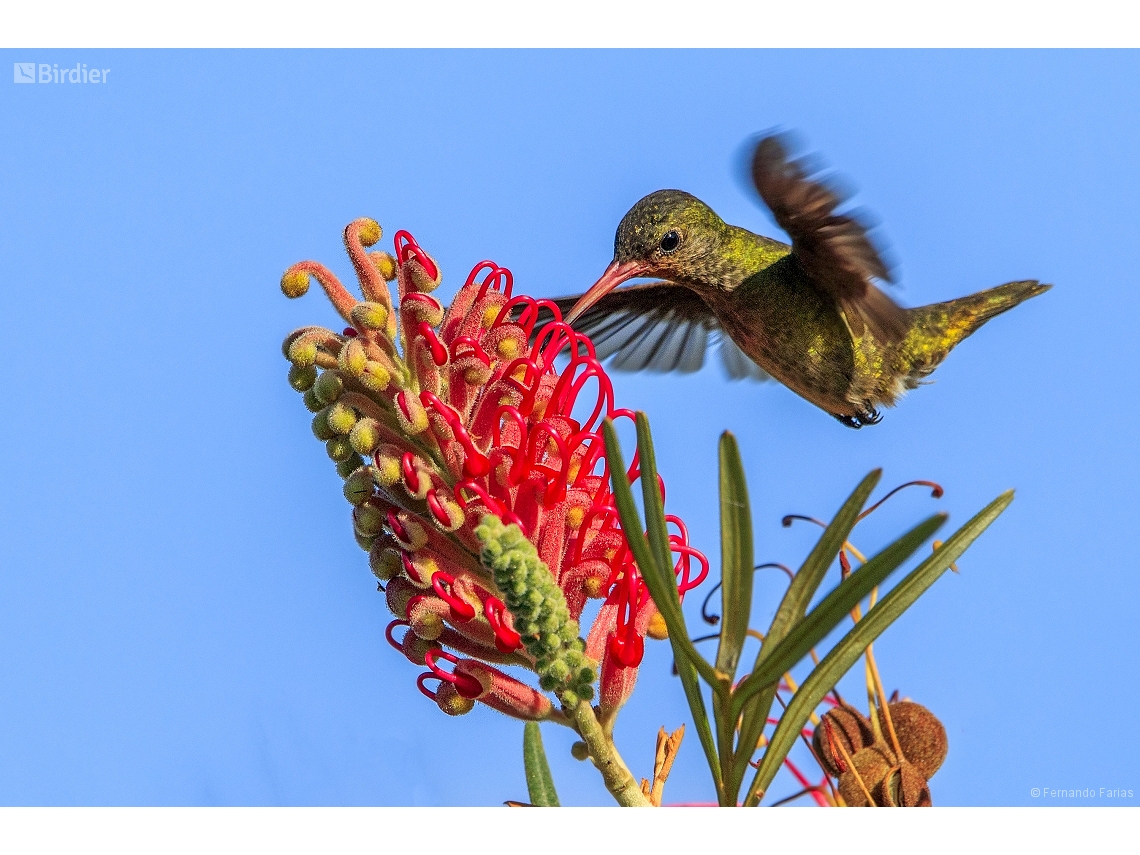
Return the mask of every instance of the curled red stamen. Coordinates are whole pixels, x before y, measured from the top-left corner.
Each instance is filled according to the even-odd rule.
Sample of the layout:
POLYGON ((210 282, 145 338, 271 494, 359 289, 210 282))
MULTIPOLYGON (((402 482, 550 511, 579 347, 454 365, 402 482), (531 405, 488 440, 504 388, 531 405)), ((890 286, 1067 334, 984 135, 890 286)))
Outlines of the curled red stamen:
POLYGON ((501 267, 491 260, 483 260, 472 269, 467 278, 464 287, 470 287, 476 280, 479 273, 486 270, 487 274, 484 278, 474 302, 478 304, 485 296, 489 287, 493 287, 509 299, 513 288, 513 275, 509 269, 501 267))
MULTIPOLYGON (((413 581, 422 582, 423 580, 418 571, 415 567, 409 556, 406 552, 401 551, 401 560, 404 571, 413 581)), ((409 601, 408 610, 410 612, 411 604, 409 601)))
POLYGON ((426 407, 434 409, 444 420, 455 435, 456 439, 464 449, 464 473, 467 478, 478 478, 487 474, 490 470, 490 464, 488 458, 477 449, 461 419, 456 411, 438 398, 434 393, 425 390, 420 396, 421 403, 426 407))
POLYGON ((403 650, 403 646, 402 641, 396 641, 391 632, 398 626, 410 627, 410 624, 405 620, 396 619, 390 622, 385 629, 385 636, 389 644, 398 650, 403 650))
POLYGON ((451 347, 451 356, 453 361, 459 360, 468 356, 474 356, 480 360, 485 366, 490 367, 490 359, 479 343, 471 337, 467 336, 460 336, 455 339, 451 347))
POLYGON ((432 489, 426 495, 426 500, 429 510, 440 526, 446 529, 450 527, 452 523, 451 518, 436 494, 436 490, 432 489))
POLYGON ((509 363, 502 373, 502 382, 515 388, 523 396, 517 408, 522 415, 527 416, 532 412, 535 398, 542 372, 534 361, 526 357, 521 357, 509 363), (520 367, 525 369, 521 379, 514 377, 514 375, 520 367))
POLYGON ((528 296, 520 296, 509 299, 505 305, 501 308, 491 326, 491 330, 508 323, 520 328, 528 338, 532 335, 541 309, 545 308, 553 314, 555 322, 561 320, 560 311, 555 303, 549 300, 536 300, 528 296), (511 316, 514 310, 522 307, 519 318, 512 320, 511 316))
POLYGON ((431 578, 431 585, 436 594, 447 603, 451 610, 451 617, 457 621, 464 622, 472 619, 475 615, 474 607, 469 603, 453 593, 454 577, 444 571, 436 571, 431 578))
POLYGON ((425 655, 425 662, 433 675, 442 680, 453 684, 460 695, 469 699, 476 699, 484 693, 482 685, 475 677, 462 673, 449 673, 445 671, 436 664, 436 660, 441 658, 454 665, 458 664, 459 659, 446 651, 438 650, 429 650, 425 655))
POLYGON ((432 359, 437 367, 441 367, 446 364, 448 358, 448 354, 447 350, 439 339, 434 329, 425 321, 419 323, 417 330, 420 335, 426 342, 430 350, 432 359))
POLYGON ((679 597, 683 601, 686 592, 695 588, 701 584, 708 575, 710 568, 709 560, 698 550, 686 543, 671 543, 671 550, 680 556, 674 568, 675 574, 681 574, 677 585, 679 597), (690 578, 690 562, 695 557, 702 568, 695 578, 690 578))
POLYGON ((582 431, 594 432, 600 428, 600 420, 603 416, 610 415, 613 408, 613 388, 610 380, 597 359, 589 357, 574 356, 568 366, 562 373, 551 395, 548 411, 569 416, 583 387, 591 377, 595 378, 598 384, 597 398, 591 415, 582 425, 582 431), (580 375, 577 374, 579 367, 583 369, 580 375))
POLYGON ((402 475, 406 488, 410 494, 417 492, 419 484, 419 476, 414 465, 414 454, 410 451, 404 453, 401 459, 401 465, 402 475))
POLYGON ((470 500, 463 496, 462 491, 468 490, 475 494, 478 500, 482 501, 492 513, 500 514, 505 508, 499 500, 491 496, 483 487, 472 480, 468 479, 458 483, 454 489, 454 495, 461 508, 466 511, 470 500))
POLYGON ((405 399, 406 392, 402 389, 396 396, 396 402, 405 418, 408 422, 412 422, 412 415, 405 399))
POLYGON ((435 691, 430 690, 424 685, 424 681, 428 679, 441 679, 435 674, 429 671, 419 675, 416 681, 416 685, 425 696, 434 701, 438 699, 435 691))
POLYGON ((404 543, 411 543, 410 537, 402 522, 398 518, 394 510, 389 509, 386 514, 386 521, 389 529, 398 540, 404 543))
POLYGON ((497 649, 504 653, 510 653, 521 647, 521 636, 504 623, 503 616, 506 606, 501 600, 489 596, 484 602, 484 613, 495 634, 495 642, 497 649))
POLYGON ((407 262, 410 257, 414 257, 430 280, 435 280, 438 275, 438 269, 426 253, 418 244, 409 232, 401 230, 394 235, 394 242, 397 260, 401 265, 407 262))

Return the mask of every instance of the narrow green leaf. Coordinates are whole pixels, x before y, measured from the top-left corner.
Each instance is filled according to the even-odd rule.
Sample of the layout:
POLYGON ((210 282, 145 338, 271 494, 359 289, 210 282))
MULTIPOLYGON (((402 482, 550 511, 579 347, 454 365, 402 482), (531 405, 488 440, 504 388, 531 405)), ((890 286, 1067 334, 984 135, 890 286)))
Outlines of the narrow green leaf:
MULTIPOLYGON (((843 504, 791 582, 763 641, 753 668, 754 673, 764 660, 804 616, 811 601, 855 524, 862 509, 881 476, 881 469, 876 469, 867 475, 843 504)), ((737 754, 729 783, 730 788, 738 788, 747 770, 751 755, 765 727, 775 695, 774 687, 762 691, 744 706, 737 754)))
POLYGON ((544 748, 538 722, 526 722, 524 726, 524 740, 523 744, 525 773, 528 791, 531 804, 541 807, 556 807, 560 805, 544 748))
MULTIPOLYGON (((868 474, 841 507, 793 579, 780 605, 762 644, 753 671, 757 669, 763 660, 806 613, 807 607, 857 520, 858 516, 881 476, 881 470, 877 469, 868 474)), ((755 745, 765 726, 775 692, 764 692, 746 706, 741 726, 740 745, 755 745)), ((741 751, 734 770, 742 780, 751 753, 741 751)))
POLYGON ((867 500, 880 480, 882 469, 876 469, 865 477, 841 507, 795 576, 786 593, 774 618, 756 661, 757 668, 774 646, 782 640, 796 623, 803 618, 811 601, 854 526, 867 500))
POLYGON ((722 614, 716 668, 731 677, 735 675, 750 619, 754 570, 752 532, 749 497, 738 446, 734 436, 726 431, 721 437, 719 445, 720 505, 722 568, 722 614))
POLYGON ((716 745, 709 721, 696 670, 691 661, 677 655, 674 647, 675 663, 702 747, 713 779, 714 785, 720 802, 724 791, 721 766, 718 758, 716 745))
MULTIPOLYGON (((612 420, 607 419, 602 422, 607 461, 610 471, 615 501, 627 542, 649 590, 651 597, 666 623, 675 658, 690 660, 702 678, 715 688, 722 682, 713 667, 699 654, 688 635, 674 581, 664 582, 663 575, 657 567, 648 541, 645 537, 629 483, 625 476, 626 468, 612 420)), ((673 579, 670 567, 669 578, 673 579)))
POLYGON ((944 523, 946 514, 937 514, 924 521, 880 552, 842 582, 780 641, 756 670, 739 684, 734 692, 734 711, 739 712, 747 700, 766 686, 773 684, 844 620, 852 609, 875 587, 880 584, 944 523))
POLYGON ((864 616, 813 670, 795 694, 781 718, 747 793, 745 804, 757 804, 762 797, 811 714, 830 690, 859 659, 870 644, 926 591, 965 551, 968 547, 1005 509, 1013 499, 1013 491, 1008 491, 997 498, 956 532, 928 558, 912 571, 864 616))
MULTIPOLYGON (((668 540, 668 533, 655 458, 655 452, 646 413, 638 411, 635 416, 640 477, 646 521, 646 533, 660 576, 675 587, 671 551, 668 540)), ((681 604, 678 597, 678 609, 681 604)))

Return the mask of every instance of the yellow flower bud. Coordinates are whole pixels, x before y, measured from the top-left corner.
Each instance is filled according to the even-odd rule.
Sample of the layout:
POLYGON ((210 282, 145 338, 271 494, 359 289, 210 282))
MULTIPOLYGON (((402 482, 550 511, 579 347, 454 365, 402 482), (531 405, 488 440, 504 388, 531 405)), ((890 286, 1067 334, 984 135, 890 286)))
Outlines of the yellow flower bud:
POLYGON ((341 403, 336 403, 325 410, 328 426, 335 434, 348 435, 357 422, 357 415, 353 409, 341 403))
POLYGON ((368 218, 360 218, 355 222, 360 225, 358 233, 360 242, 364 247, 370 247, 377 243, 382 237, 382 230, 379 224, 374 219, 368 218))
POLYGON ((310 277, 306 272, 292 270, 286 272, 282 277, 280 285, 282 292, 289 298, 296 298, 305 294, 309 287, 310 277))
POLYGON ((355 305, 351 311, 351 315, 354 325, 361 328, 372 330, 380 330, 384 328, 388 319, 388 308, 380 303, 370 302, 362 302, 355 305))
POLYGON ((374 251, 368 255, 374 267, 384 280, 389 282, 394 281, 397 277, 397 265, 396 260, 391 254, 381 251, 374 251))
POLYGON ((304 336, 300 336, 289 345, 288 354, 288 359, 297 366, 311 366, 315 361, 318 349, 316 342, 309 338, 304 336))
POLYGON ((338 366, 344 371, 354 377, 360 377, 368 360, 363 344, 358 339, 349 339, 342 348, 338 356, 338 366))
POLYGON ((373 418, 362 418, 354 425, 349 434, 349 440, 354 450, 358 453, 365 456, 371 455, 380 441, 380 424, 373 418))
POLYGON ((451 683, 444 683, 437 689, 435 700, 440 709, 447 714, 453 716, 463 715, 471 711, 475 705, 475 700, 461 696, 451 683))
POLYGON ((365 363, 364 368, 358 378, 363 385, 373 391, 382 391, 387 388, 391 380, 390 372, 379 362, 370 360, 365 363))

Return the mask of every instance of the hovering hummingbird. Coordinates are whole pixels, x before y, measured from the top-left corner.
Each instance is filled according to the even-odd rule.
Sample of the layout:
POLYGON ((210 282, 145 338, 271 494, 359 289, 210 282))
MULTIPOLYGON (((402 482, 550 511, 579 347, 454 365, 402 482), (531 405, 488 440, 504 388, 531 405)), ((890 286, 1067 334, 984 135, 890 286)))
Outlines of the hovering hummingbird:
POLYGON ((890 406, 932 372, 952 348, 993 317, 1052 287, 1033 280, 1016 281, 951 301, 909 309, 900 307, 873 282, 892 282, 890 272, 856 212, 836 213, 847 197, 805 160, 790 160, 783 136, 771 135, 758 141, 751 162, 751 181, 778 224, 791 237, 791 246, 726 223, 709 207, 690 194, 676 190, 660 190, 638 201, 617 226, 613 263, 584 295, 555 299, 567 322, 593 340, 599 360, 612 356, 614 369, 692 372, 701 367, 709 340, 720 338, 722 360, 732 378, 774 378, 853 429, 880 421, 879 406, 890 406), (617 289, 628 280, 648 275, 662 280, 617 289))

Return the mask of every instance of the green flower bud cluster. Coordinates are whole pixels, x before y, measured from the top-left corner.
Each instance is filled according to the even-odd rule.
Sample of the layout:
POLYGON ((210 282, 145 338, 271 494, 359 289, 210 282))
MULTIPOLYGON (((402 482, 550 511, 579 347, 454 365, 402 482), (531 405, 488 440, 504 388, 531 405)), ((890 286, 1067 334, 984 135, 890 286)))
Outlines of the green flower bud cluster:
POLYGON ((565 598, 547 566, 539 557, 535 547, 515 524, 506 525, 495 516, 486 515, 474 532, 482 545, 481 562, 491 572, 514 618, 514 625, 526 650, 536 659, 535 666, 542 689, 555 692, 566 707, 576 706, 580 700, 590 700, 593 696, 593 684, 597 676, 596 663, 584 655, 584 642, 579 636, 579 624, 570 618, 565 598))

